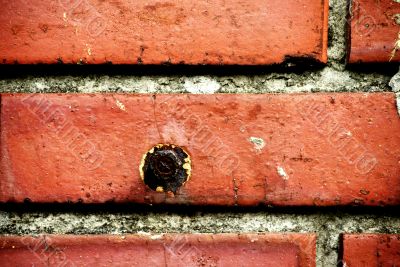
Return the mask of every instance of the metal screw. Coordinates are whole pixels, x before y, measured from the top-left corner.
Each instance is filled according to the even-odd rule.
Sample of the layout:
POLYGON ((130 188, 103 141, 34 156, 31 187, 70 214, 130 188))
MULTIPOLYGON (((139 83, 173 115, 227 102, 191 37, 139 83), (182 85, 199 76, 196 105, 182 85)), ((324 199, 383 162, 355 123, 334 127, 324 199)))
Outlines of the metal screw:
POLYGON ((158 144, 152 148, 146 153, 143 156, 139 169, 141 178, 148 187, 157 192, 171 192, 175 193, 185 182, 189 180, 191 173, 191 162, 190 157, 184 149, 178 146, 170 144, 158 144))

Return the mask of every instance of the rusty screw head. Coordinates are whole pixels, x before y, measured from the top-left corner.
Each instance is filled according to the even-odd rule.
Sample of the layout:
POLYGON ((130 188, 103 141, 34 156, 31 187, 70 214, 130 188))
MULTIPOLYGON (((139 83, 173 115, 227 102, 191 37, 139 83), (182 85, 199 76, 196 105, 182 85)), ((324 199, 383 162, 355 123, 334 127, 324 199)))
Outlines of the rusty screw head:
POLYGON ((158 144, 145 153, 141 161, 140 168, 139 166, 140 175, 145 184, 153 190, 160 192, 171 192, 175 193, 185 182, 189 180, 191 173, 191 162, 190 157, 187 152, 180 147, 170 144, 158 144))

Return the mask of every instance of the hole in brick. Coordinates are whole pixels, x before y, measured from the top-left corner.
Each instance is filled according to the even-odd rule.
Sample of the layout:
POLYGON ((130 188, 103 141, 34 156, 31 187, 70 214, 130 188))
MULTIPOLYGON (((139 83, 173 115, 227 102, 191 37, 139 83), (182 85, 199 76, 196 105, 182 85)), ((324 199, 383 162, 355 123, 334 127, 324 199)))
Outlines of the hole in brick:
POLYGON ((190 177, 191 173, 191 162, 189 154, 182 148, 178 146, 170 144, 158 144, 149 150, 143 157, 140 166, 140 175, 145 184, 151 189, 158 192, 171 192, 175 193, 190 177))

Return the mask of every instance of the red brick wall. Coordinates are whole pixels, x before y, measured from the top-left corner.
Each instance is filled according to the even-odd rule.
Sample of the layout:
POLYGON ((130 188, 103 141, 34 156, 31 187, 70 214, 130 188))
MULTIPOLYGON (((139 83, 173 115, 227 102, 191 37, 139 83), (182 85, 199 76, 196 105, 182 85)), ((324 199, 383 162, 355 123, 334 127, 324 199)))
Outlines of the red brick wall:
POLYGON ((348 9, 344 0, 303 1, 99 1, 95 0, 57 1, 3 1, 0 16, 0 180, 0 266, 335 266, 400 266, 400 119, 396 102, 399 98, 396 79, 389 85, 389 79, 397 71, 400 3, 389 0, 379 1, 365 0, 349 1, 348 9))

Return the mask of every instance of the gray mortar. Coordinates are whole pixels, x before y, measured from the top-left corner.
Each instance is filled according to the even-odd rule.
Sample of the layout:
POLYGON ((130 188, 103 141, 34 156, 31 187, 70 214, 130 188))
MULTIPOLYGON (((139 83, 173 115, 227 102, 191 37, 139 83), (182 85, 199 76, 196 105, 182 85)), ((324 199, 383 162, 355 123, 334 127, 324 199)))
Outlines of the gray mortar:
POLYGON ((389 84, 392 89, 392 91, 396 93, 397 105, 398 113, 400 117, 400 70, 399 68, 399 72, 395 75, 391 79, 389 84))
MULTIPOLYGON (((363 232, 400 233, 400 215, 395 212, 384 214, 377 214, 373 212, 358 213, 315 210, 305 213, 276 212, 266 208, 257 212, 213 212, 209 213, 199 212, 184 213, 180 212, 108 212, 88 211, 84 213, 68 211, 64 212, 41 211, 35 212, 21 212, 0 211, 0 232, 4 234, 39 234, 43 233, 74 234, 93 234, 106 233, 111 234, 181 232, 204 232, 209 233, 232 232, 318 232, 317 266, 335 266, 338 258, 338 242, 339 234, 345 232, 358 233, 363 232)), ((329 27, 330 37, 328 53, 329 61, 326 67, 298 73, 286 72, 259 73, 255 75, 237 75, 227 76, 209 75, 203 76, 183 75, 148 76, 118 75, 54 76, 32 76, 21 78, 10 78, 0 79, 0 92, 115 92, 148 93, 259 93, 280 92, 284 93, 303 92, 353 92, 392 91, 389 82, 394 73, 367 73, 348 70, 344 65, 345 52, 346 0, 330 0, 330 8, 329 27)), ((400 93, 393 79, 391 85, 400 98, 400 93)))
POLYGON ((389 83, 390 75, 374 73, 370 74, 352 72, 348 70, 341 70, 329 65, 321 70, 313 71, 307 71, 301 74, 289 73, 272 73, 248 76, 241 75, 231 76, 170 76, 106 76, 74 77, 70 76, 52 77, 32 77, 0 80, 0 92, 80 92, 84 93, 105 92, 152 93, 272 93, 319 92, 348 92, 361 91, 365 92, 390 91, 389 83))

